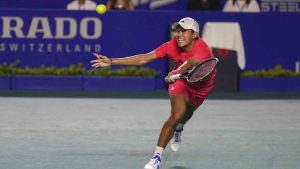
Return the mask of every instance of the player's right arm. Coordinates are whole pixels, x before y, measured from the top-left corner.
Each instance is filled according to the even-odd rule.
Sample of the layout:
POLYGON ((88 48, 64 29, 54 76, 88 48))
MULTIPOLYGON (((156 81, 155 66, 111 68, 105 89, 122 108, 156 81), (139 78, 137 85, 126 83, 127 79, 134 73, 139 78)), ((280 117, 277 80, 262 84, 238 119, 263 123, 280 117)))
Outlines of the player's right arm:
POLYGON ((109 58, 105 56, 98 54, 94 53, 93 55, 97 57, 97 59, 91 61, 92 65, 92 67, 107 67, 113 65, 133 66, 140 66, 150 62, 156 59, 157 58, 156 55, 155 51, 150 52, 145 54, 140 54, 132 56, 127 57, 115 58, 109 58))

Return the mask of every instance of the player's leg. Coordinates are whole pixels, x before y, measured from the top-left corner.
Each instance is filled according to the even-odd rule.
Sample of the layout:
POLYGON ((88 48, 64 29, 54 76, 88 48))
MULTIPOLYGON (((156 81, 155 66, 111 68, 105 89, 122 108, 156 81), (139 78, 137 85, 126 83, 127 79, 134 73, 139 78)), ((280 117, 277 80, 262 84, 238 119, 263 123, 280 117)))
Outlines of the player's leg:
POLYGON ((184 126, 191 118, 193 116, 194 112, 198 107, 199 106, 196 106, 192 103, 191 102, 187 102, 186 107, 186 112, 184 116, 178 124, 176 125, 174 133, 170 142, 170 146, 172 151, 177 151, 179 150, 182 139, 182 134, 184 126))
POLYGON ((212 89, 214 85, 213 84, 213 80, 212 82, 208 82, 209 85, 205 86, 195 85, 197 86, 190 86, 190 87, 188 91, 188 101, 186 107, 187 107, 187 111, 182 119, 176 126, 175 131, 171 140, 170 145, 172 150, 177 152, 180 147, 182 139, 182 135, 184 126, 191 118, 192 117, 194 112, 203 102, 205 100, 212 89))
POLYGON ((157 146, 155 150, 154 155, 150 161, 145 167, 145 169, 157 169, 161 161, 161 156, 164 149, 169 142, 173 135, 176 125, 181 121, 184 116, 186 112, 186 105, 187 97, 181 94, 174 94, 170 96, 171 106, 171 112, 169 117, 162 127, 158 141, 157 146))
POLYGON ((187 106, 186 105, 187 100, 186 96, 179 94, 175 94, 170 96, 171 104, 171 112, 170 116, 164 124, 160 134, 158 142, 158 146, 165 148, 166 146, 169 142, 173 135, 176 125, 182 120, 185 115, 187 111, 186 110, 187 106))

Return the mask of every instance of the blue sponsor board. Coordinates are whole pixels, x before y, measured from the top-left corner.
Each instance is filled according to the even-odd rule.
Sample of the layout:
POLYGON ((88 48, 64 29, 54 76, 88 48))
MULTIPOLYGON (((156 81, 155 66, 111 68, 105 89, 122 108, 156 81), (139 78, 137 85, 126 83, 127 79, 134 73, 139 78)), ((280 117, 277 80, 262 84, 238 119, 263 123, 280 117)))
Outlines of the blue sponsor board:
MULTIPOLYGON (((299 61, 298 41, 300 38, 300 23, 298 22, 299 16, 297 13, 287 13, 283 14, 279 13, 219 13, 183 12, 154 12, 144 11, 137 12, 115 11, 110 11, 103 15, 98 15, 94 12, 82 11, 48 10, 0 10, 0 62, 4 61, 11 62, 17 60, 21 60, 21 65, 37 66, 54 64, 58 66, 66 66, 80 62, 84 63, 86 67, 90 67, 89 61, 93 58, 92 52, 100 53, 112 57, 121 57, 141 53, 146 53, 151 51, 169 39, 169 27, 171 23, 177 21, 181 18, 189 15, 199 21, 201 28, 207 22, 239 22, 241 29, 245 48, 246 58, 246 69, 251 69, 272 68, 277 64, 281 64, 287 68, 294 69, 296 61, 299 61)), ((146 66, 157 68, 162 74, 166 71, 165 67, 167 62, 163 60, 159 60, 146 66)))

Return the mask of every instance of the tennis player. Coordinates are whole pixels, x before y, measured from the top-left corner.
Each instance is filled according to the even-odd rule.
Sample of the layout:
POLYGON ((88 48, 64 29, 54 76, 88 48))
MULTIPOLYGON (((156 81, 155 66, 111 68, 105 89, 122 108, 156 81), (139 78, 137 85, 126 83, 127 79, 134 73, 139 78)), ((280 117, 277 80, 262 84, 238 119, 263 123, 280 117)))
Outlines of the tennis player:
POLYGON ((153 51, 149 53, 136 55, 127 57, 113 58, 114 59, 98 54, 93 54, 98 58, 91 61, 93 67, 106 67, 114 65, 143 65, 154 60, 167 57, 175 63, 174 69, 165 77, 165 81, 169 84, 169 93, 171 105, 171 112, 169 117, 165 122, 161 130, 157 144, 154 151, 154 155, 144 169, 157 169, 161 162, 161 157, 164 150, 171 139, 171 150, 177 151, 180 146, 183 128, 187 121, 192 117, 193 113, 204 101, 214 86, 214 79, 216 75, 216 71, 211 75, 209 79, 204 82, 194 83, 189 83, 182 79, 177 80, 174 82, 170 77, 171 75, 185 72, 186 71, 204 60, 214 57, 210 49, 207 45, 199 36, 199 25, 193 18, 185 17, 178 22, 172 25, 172 27, 175 31, 175 36, 169 41, 161 45, 153 51))

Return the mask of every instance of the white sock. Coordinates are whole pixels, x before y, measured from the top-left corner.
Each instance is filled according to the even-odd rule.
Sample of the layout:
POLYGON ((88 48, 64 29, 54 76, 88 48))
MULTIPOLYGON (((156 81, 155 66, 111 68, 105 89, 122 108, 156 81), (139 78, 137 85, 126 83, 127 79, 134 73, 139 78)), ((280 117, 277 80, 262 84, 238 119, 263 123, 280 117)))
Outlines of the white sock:
POLYGON ((161 156, 164 150, 164 148, 157 146, 156 145, 154 155, 159 154, 161 156))

